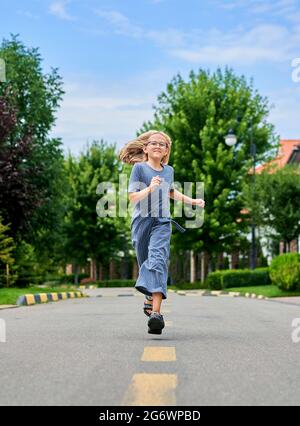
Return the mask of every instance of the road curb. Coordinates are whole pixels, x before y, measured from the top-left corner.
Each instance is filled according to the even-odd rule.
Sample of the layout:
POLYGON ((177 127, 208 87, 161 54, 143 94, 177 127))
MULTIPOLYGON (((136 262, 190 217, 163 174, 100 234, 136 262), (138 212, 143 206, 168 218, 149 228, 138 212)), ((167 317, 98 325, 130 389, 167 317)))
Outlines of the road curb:
POLYGON ((62 300, 77 298, 88 297, 78 290, 74 292, 51 293, 49 293, 27 294, 19 296, 18 300, 17 301, 17 305, 21 306, 23 305, 28 306, 36 304, 62 300))
POLYGON ((86 285, 81 285, 80 284, 79 289, 97 289, 98 287, 94 285, 90 285, 84 286, 86 285))
POLYGON ((262 295, 257 295, 253 293, 246 293, 244 294, 240 292, 227 292, 222 290, 220 291, 212 290, 214 291, 204 290, 192 290, 184 291, 180 290, 175 292, 178 293, 176 294, 183 296, 197 296, 195 295, 204 296, 222 296, 227 295, 233 297, 244 297, 256 299, 261 300, 269 300, 269 298, 262 295))
POLYGON ((6 304, 8 305, 0 305, 0 310, 9 309, 16 308, 19 306, 17 305, 12 305, 6 304))

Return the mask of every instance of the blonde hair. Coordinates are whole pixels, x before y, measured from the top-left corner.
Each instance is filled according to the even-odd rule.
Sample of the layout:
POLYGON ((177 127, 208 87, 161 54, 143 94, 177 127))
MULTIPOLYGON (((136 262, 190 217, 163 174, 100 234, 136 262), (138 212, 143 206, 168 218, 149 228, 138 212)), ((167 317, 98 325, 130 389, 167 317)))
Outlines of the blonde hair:
POLYGON ((127 143, 121 150, 119 154, 119 159, 124 163, 133 164, 139 162, 147 161, 148 157, 147 153, 143 152, 143 146, 153 134, 157 134, 158 133, 162 135, 165 139, 167 143, 167 147, 168 149, 166 155, 165 154, 161 161, 164 164, 168 164, 170 153, 171 146, 172 142, 169 136, 165 133, 161 131, 155 130, 150 130, 141 134, 135 139, 127 143))

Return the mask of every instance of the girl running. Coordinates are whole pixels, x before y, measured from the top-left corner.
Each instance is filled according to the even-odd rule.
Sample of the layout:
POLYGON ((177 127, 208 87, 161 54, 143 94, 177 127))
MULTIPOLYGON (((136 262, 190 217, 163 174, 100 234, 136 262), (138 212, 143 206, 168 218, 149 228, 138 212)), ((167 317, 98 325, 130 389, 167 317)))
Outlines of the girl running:
POLYGON ((170 252, 170 242, 172 230, 172 223, 182 232, 187 231, 170 217, 170 198, 194 205, 206 206, 204 200, 191 198, 182 194, 174 188, 174 168, 168 164, 172 141, 168 135, 162 131, 150 130, 140 135, 135 139, 127 143, 118 156, 125 163, 134 164, 131 173, 128 187, 129 199, 134 207, 131 223, 131 234, 132 244, 136 252, 139 269, 139 273, 135 288, 145 295, 144 313, 149 316, 148 325, 148 333, 161 334, 165 325, 163 316, 160 311, 162 300, 167 298, 168 263, 170 252))

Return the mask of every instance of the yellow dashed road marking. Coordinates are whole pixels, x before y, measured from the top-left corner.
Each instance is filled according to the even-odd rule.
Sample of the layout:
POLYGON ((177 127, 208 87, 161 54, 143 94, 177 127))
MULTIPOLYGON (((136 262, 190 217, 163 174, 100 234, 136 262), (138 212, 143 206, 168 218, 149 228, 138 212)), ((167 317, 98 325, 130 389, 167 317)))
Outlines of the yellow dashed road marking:
POLYGON ((176 361, 176 356, 175 347, 169 347, 149 346, 145 346, 143 354, 141 360, 144 361, 152 361, 165 362, 176 361))
POLYGON ((175 391, 177 384, 177 374, 155 374, 141 373, 134 375, 127 391, 123 399, 122 404, 124 406, 146 406, 150 405, 155 406, 176 405, 176 398, 175 391))
POLYGON ((173 321, 165 321, 165 326, 168 327, 173 325, 173 321))

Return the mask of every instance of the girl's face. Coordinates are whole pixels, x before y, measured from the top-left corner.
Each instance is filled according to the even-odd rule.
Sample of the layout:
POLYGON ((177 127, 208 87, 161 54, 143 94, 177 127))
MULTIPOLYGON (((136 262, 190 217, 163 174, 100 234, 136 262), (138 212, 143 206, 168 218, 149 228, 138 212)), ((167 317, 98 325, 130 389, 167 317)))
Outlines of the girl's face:
POLYGON ((162 134, 156 133, 158 134, 154 134, 149 137, 148 141, 144 147, 144 152, 148 154, 148 158, 150 158, 154 160, 160 160, 167 154, 169 147, 168 149, 168 144, 166 140, 162 134))

